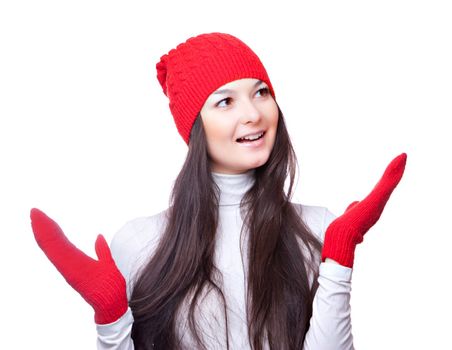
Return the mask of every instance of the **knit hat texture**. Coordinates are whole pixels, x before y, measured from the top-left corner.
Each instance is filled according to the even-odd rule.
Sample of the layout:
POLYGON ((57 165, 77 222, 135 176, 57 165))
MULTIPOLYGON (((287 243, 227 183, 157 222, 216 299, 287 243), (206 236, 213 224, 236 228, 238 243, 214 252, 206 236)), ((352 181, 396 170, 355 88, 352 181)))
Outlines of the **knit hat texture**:
POLYGON ((169 106, 179 133, 188 145, 191 129, 196 118, 209 95, 223 85, 238 79, 253 78, 264 81, 268 86, 273 97, 275 97, 274 91, 265 68, 256 54, 241 40, 229 34, 214 32, 191 37, 161 57, 156 65, 157 73, 157 78, 165 94, 169 99, 169 106))

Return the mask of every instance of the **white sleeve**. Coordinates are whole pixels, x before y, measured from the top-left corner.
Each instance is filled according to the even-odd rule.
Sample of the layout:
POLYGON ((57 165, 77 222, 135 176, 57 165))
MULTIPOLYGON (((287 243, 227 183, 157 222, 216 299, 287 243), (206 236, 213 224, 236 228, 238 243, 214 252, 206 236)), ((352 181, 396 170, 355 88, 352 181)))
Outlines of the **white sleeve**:
POLYGON ((128 308, 126 313, 119 319, 113 323, 101 325, 96 325, 97 331, 97 350, 134 350, 133 342, 131 336, 131 331, 133 323, 133 317, 130 308, 128 308))
MULTIPOLYGON (((306 335, 303 350, 350 350, 354 349, 351 328, 351 315, 350 300, 352 269, 347 267, 332 263, 321 263, 319 269, 319 275, 318 279, 319 285, 313 303, 313 309, 309 329, 306 335)), ((323 228, 322 241, 326 229, 330 223, 334 220, 335 216, 325 208, 323 223, 323 228)))

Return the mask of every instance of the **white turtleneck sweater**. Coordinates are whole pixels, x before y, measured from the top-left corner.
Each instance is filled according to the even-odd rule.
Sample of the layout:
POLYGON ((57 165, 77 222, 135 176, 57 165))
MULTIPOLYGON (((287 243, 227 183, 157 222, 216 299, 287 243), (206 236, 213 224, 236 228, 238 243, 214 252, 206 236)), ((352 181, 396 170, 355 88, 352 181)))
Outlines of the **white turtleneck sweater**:
MULTIPOLYGON (((254 182, 254 169, 243 174, 233 175, 213 173, 214 180, 220 189, 219 218, 215 256, 215 264, 222 274, 223 280, 223 293, 226 299, 230 350, 245 350, 251 348, 248 340, 245 303, 246 293, 246 272, 247 260, 245 235, 240 235, 243 222, 240 212, 240 200, 254 182)), ((319 268, 318 287, 313 303, 313 312, 303 350, 346 350, 353 349, 350 313, 351 269, 332 263, 321 263, 319 268)), ((132 282, 138 270, 152 255, 163 232, 167 218, 167 209, 153 216, 134 219, 125 224, 121 230, 116 233, 111 244, 112 255, 127 284, 127 290, 129 297, 132 289, 132 282)), ((202 296, 197 315, 201 315, 197 321, 208 349, 222 350, 226 349, 224 317, 218 316, 223 314, 222 304, 213 292, 202 296)), ((134 346, 131 337, 131 330, 133 322, 133 316, 130 309, 116 322, 105 325, 97 325, 98 338, 97 343, 99 350, 133 350, 134 346)), ((295 204, 300 211, 303 220, 314 234, 323 241, 325 231, 329 224, 335 217, 325 208, 295 204)), ((177 317, 178 331, 187 349, 195 349, 186 320, 185 304, 177 317)))

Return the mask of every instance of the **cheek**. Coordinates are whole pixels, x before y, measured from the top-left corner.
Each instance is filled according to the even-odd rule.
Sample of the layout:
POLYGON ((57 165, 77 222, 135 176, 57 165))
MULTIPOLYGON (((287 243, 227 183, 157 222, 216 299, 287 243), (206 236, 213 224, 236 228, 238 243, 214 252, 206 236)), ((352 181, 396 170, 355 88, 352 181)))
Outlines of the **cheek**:
POLYGON ((277 130, 279 118, 279 111, 276 105, 276 103, 272 108, 271 113, 270 111, 269 116, 268 123, 269 121, 269 126, 272 130, 272 134, 271 132, 272 137, 270 141, 271 141, 271 147, 273 147, 276 139, 277 130))
POLYGON ((276 113, 273 115, 272 122, 272 123, 274 126, 276 128, 278 124, 279 114, 278 116, 278 112, 276 109, 276 113))
POLYGON ((269 117, 269 124, 276 129, 278 124, 279 116, 279 111, 275 102, 273 105, 269 107, 268 115, 269 117))
POLYGON ((229 141, 232 139, 234 132, 233 126, 228 123, 224 120, 218 119, 214 120, 208 120, 204 123, 204 127, 207 139, 209 144, 213 144, 225 141, 229 141))

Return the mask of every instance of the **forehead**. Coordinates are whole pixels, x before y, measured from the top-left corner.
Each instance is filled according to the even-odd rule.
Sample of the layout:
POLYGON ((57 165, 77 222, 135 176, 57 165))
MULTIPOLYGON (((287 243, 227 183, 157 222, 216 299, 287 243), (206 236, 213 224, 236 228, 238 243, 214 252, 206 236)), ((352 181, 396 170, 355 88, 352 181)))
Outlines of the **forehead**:
POLYGON ((231 92, 244 88, 252 88, 257 86, 261 84, 262 82, 261 80, 253 78, 242 78, 244 79, 240 79, 230 82, 229 82, 221 86, 210 95, 214 95, 231 92))

